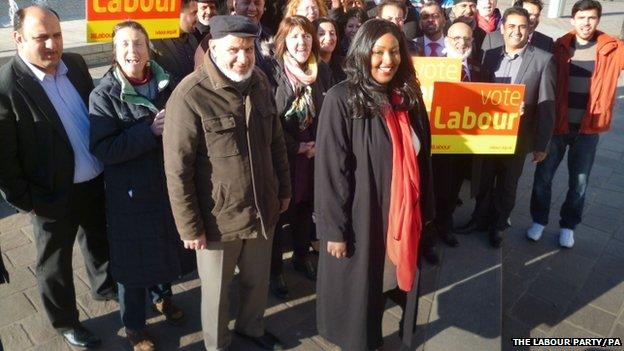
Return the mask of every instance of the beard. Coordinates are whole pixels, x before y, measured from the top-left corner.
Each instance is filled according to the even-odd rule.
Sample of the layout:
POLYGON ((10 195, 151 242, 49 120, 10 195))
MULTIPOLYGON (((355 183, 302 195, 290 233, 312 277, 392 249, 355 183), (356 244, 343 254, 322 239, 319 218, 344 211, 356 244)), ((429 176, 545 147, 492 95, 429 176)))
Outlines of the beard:
POLYGON ((219 70, 229 79, 234 82, 239 83, 246 80, 250 78, 253 73, 253 69, 255 65, 255 60, 251 64, 249 69, 246 73, 242 74, 233 71, 228 67, 227 63, 220 62, 213 54, 211 49, 211 57, 213 61, 219 70))
POLYGON ((449 41, 446 37, 445 41, 447 57, 450 58, 459 58, 463 60, 461 61, 465 60, 471 55, 472 51, 472 47, 471 47, 464 53, 462 53, 456 50, 454 46, 449 41))

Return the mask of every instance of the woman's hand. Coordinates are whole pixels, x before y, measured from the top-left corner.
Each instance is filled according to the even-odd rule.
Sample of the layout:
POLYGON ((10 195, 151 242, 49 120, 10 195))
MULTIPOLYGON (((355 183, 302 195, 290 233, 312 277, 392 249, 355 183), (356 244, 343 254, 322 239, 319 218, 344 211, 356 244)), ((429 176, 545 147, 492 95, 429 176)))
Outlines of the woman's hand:
POLYGON ((165 110, 163 109, 157 113, 150 127, 153 134, 157 136, 163 135, 162 134, 164 128, 164 124, 165 110))
POLYGON ((306 157, 309 158, 313 158, 315 155, 315 142, 313 141, 307 143, 309 147, 309 148, 305 153, 306 157))
POLYGON ((346 241, 338 242, 337 242, 328 241, 327 245, 327 249, 328 253, 329 253, 336 258, 339 259, 346 257, 347 253, 347 246, 346 241))
POLYGON ((297 153, 300 154, 306 154, 309 150, 312 147, 306 142, 302 142, 300 143, 299 144, 299 148, 297 153))

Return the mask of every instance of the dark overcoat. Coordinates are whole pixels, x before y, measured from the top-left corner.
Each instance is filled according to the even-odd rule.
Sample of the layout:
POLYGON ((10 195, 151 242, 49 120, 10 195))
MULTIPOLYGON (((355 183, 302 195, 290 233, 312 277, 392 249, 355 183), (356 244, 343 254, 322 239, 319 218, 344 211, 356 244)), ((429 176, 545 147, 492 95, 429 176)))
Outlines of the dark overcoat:
MULTIPOLYGON (((145 105, 137 104, 138 100, 130 101, 121 98, 122 85, 114 75, 114 70, 109 70, 91 94, 89 105, 91 152, 104 163, 107 225, 111 256, 111 272, 115 280, 128 286, 145 287, 175 281, 183 272, 182 262, 189 262, 175 226, 167 193, 163 160, 162 139, 153 134, 150 128, 155 112, 145 105)), ((154 107, 159 110, 163 108, 171 92, 170 88, 163 88, 152 102, 154 107)))
MULTIPOLYGON (((396 279, 396 271, 385 264, 386 258, 385 241, 388 217, 392 167, 392 147, 386 123, 383 117, 367 116, 361 119, 353 119, 347 100, 349 95, 346 81, 338 84, 328 91, 319 117, 316 143, 315 178, 315 208, 317 231, 323 249, 329 241, 346 241, 348 248, 347 258, 338 260, 324 250, 320 251, 317 286, 317 324, 320 335, 346 350, 354 351, 374 349, 381 346, 381 321, 384 308, 384 279, 396 279)), ((419 106, 410 112, 412 126, 421 143, 418 159, 421 176, 421 205, 423 224, 434 218, 434 205, 431 172, 430 149, 430 132, 427 114, 421 99, 419 106)), ((414 326, 418 294, 416 287, 419 279, 415 279, 415 286, 407 297, 404 331, 411 336, 414 326)))

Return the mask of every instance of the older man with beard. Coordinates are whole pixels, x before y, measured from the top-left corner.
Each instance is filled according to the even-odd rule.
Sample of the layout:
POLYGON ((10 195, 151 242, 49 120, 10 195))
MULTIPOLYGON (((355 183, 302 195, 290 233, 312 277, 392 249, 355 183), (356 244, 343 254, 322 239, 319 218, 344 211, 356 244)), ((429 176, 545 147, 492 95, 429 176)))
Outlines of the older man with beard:
MULTIPOLYGON (((477 25, 477 0, 454 0, 454 4, 448 15, 450 21, 446 24, 450 27, 451 24, 460 21, 469 25, 473 31, 473 49, 471 54, 476 61, 480 61, 482 56, 481 46, 486 35, 486 32, 477 25)), ((448 26, 446 31, 448 34, 448 26)))
POLYGON ((276 337, 265 331, 262 321, 268 293, 270 262, 273 234, 280 213, 288 208, 291 195, 289 168, 283 134, 270 87, 265 75, 254 67, 254 42, 259 28, 250 18, 242 16, 216 16, 211 19, 211 33, 210 48, 201 68, 197 69, 174 90, 166 106, 167 115, 163 136, 165 167, 169 195, 176 224, 186 248, 196 250, 202 295, 201 313, 204 341, 207 350, 223 350, 229 347, 231 337, 228 329, 229 315, 228 289, 237 265, 240 271, 240 284, 236 333, 264 349, 279 350, 283 347, 276 337))

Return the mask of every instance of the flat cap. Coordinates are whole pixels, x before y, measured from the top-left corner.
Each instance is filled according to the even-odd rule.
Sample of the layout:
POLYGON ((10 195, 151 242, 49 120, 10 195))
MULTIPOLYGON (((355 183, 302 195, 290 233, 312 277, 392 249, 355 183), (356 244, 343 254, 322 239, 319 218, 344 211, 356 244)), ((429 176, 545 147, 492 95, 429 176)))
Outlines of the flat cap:
POLYGON ((458 5, 456 4, 467 2, 477 4, 477 0, 453 0, 453 5, 458 5))
POLYGON ((219 39, 229 35, 233 35, 239 37, 257 37, 259 34, 259 28, 249 17, 236 15, 221 15, 210 18, 210 33, 212 39, 219 39))

